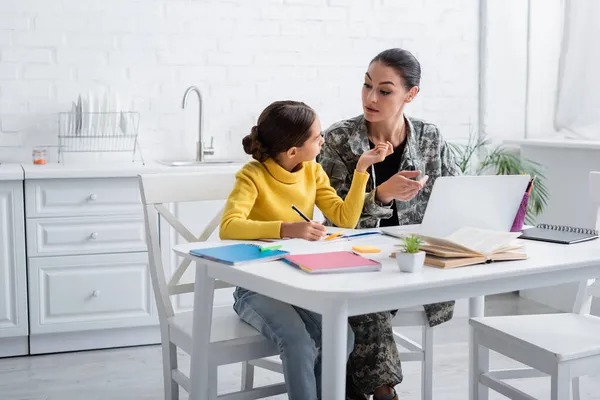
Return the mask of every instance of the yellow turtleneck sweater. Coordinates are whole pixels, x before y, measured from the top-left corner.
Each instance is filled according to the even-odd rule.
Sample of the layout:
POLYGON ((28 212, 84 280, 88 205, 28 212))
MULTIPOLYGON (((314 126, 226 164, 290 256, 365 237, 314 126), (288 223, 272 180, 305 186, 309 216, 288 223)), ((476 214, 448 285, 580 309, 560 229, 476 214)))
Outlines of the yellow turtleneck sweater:
POLYGON ((253 161, 246 164, 236 175, 236 183, 226 203, 220 226, 220 239, 252 240, 257 239, 280 238, 281 222, 298 222, 304 220, 291 208, 293 204, 312 220, 315 204, 327 218, 338 227, 347 228, 354 228, 357 224, 363 208, 368 173, 355 172, 351 187, 345 199, 341 199, 330 185, 329 178, 320 165, 316 161, 304 162, 295 172, 290 172, 281 167, 277 162, 270 158, 263 163, 253 161))

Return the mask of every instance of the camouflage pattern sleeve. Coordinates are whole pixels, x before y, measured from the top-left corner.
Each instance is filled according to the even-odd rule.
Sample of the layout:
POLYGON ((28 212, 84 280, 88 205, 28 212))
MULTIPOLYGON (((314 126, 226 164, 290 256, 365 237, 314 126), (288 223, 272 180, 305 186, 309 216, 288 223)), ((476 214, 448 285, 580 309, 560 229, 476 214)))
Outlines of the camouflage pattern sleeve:
MULTIPOLYGON (((337 143, 338 135, 326 135, 325 140, 320 153, 317 159, 330 179, 330 184, 341 198, 345 198, 350 188, 354 169, 354 165, 357 160, 349 165, 344 160, 344 155, 347 159, 352 157, 352 153, 348 152, 342 156, 338 150, 344 148, 341 143, 337 143), (348 170, 352 167, 352 171, 348 170)), ((373 190, 373 180, 371 175, 367 184, 367 189, 365 195, 365 200, 362 213, 358 223, 357 228, 367 228, 377 226, 379 219, 391 217, 393 212, 390 205, 384 205, 375 200, 376 190, 373 190)))

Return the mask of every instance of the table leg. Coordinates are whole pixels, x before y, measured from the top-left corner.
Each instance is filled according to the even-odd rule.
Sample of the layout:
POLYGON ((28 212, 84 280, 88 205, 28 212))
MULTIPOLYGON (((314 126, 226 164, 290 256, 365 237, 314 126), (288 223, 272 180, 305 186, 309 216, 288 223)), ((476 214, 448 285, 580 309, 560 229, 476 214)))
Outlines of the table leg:
POLYGON ((331 400, 345 400, 346 359, 348 319, 347 303, 340 303, 338 304, 332 304, 328 311, 322 314, 322 394, 321 398, 331 400))
MULTIPOLYGON (((473 380, 473 375, 472 373, 475 363, 474 357, 477 355, 473 352, 471 344, 474 340, 473 334, 473 330, 471 328, 469 331, 469 342, 470 346, 469 357, 469 400, 477 399, 477 394, 474 389, 475 387, 473 380)), ((483 317, 485 312, 485 299, 484 295, 479 297, 474 297, 469 299, 469 317, 483 317)))
POLYGON ((214 290, 214 279, 208 276, 206 266, 199 263, 197 263, 195 278, 194 291, 193 319, 192 338, 193 342, 192 349, 190 372, 190 389, 189 400, 205 400, 210 398, 210 392, 209 377, 210 373, 209 356, 210 336, 211 330, 214 290))

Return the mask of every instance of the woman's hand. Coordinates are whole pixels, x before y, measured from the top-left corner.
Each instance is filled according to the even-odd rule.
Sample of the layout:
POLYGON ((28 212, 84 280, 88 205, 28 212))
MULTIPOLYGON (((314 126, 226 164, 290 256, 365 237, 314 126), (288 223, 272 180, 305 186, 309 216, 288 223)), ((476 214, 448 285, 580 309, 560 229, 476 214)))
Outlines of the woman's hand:
POLYGON ((382 203, 387 204, 391 203, 394 199, 403 201, 407 201, 415 197, 429 179, 427 175, 417 181, 410 179, 415 178, 421 174, 421 171, 400 171, 385 182, 378 186, 376 190, 376 199, 382 203))
POLYGON ((379 143, 372 149, 362 154, 357 164, 356 170, 359 172, 365 172, 370 166, 374 164, 382 161, 389 155, 393 153, 393 147, 389 141, 385 143, 379 143))
POLYGON ((280 233, 281 238, 301 238, 306 240, 315 241, 319 240, 326 235, 326 228, 318 222, 312 221, 310 222, 300 222, 288 223, 284 222, 281 224, 280 233))

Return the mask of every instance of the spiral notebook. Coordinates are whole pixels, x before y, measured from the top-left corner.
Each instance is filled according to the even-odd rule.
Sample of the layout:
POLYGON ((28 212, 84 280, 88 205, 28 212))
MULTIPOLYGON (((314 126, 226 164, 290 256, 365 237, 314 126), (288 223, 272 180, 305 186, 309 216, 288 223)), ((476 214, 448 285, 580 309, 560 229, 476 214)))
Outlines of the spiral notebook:
POLYGON ((525 229, 518 239, 524 239, 549 242, 563 244, 572 244, 592 240, 599 237, 599 232, 592 229, 560 225, 538 224, 536 227, 525 229))

